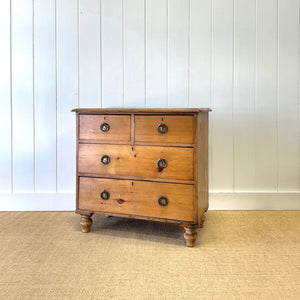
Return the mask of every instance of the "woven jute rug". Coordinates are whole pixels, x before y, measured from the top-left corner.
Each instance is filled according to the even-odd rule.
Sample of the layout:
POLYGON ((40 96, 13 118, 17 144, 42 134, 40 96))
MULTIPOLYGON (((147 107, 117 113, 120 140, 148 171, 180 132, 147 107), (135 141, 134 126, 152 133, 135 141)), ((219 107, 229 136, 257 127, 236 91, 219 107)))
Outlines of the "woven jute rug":
POLYGON ((195 248, 184 247, 183 228, 170 224, 100 216, 93 215, 94 222, 90 233, 81 233, 79 223, 80 217, 72 212, 0 212, 0 299, 229 299, 300 299, 300 211, 209 211, 203 228, 198 230, 198 237, 195 248))

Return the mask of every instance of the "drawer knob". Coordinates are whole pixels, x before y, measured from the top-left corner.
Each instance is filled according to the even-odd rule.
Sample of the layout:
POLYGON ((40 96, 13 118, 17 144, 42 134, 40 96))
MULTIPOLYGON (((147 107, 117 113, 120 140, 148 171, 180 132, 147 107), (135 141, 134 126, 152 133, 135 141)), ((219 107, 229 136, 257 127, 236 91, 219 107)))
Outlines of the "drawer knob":
POLYGON ((168 204, 168 200, 165 196, 161 196, 160 198, 159 196, 158 202, 160 206, 166 206, 168 204))
POLYGON ((105 155, 104 154, 101 158, 101 160, 102 164, 106 165, 109 164, 110 160, 109 156, 105 155))
POLYGON ((108 132, 110 129, 110 127, 108 123, 102 123, 100 126, 100 130, 103 132, 108 132))
POLYGON ((157 166, 158 166, 160 170, 162 170, 167 167, 167 161, 166 160, 161 158, 161 160, 160 158, 157 162, 157 166))
POLYGON ((162 134, 166 133, 168 130, 168 129, 167 125, 163 124, 159 124, 157 128, 157 131, 162 134))
POLYGON ((109 192, 105 190, 103 191, 102 191, 100 195, 103 200, 108 200, 110 196, 109 192))

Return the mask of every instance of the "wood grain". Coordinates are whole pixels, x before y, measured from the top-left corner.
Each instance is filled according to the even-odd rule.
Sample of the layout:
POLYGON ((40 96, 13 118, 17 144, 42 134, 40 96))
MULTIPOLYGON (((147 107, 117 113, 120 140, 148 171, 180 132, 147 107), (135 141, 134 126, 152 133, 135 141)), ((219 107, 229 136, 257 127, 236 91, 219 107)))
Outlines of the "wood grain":
POLYGON ((109 115, 79 115, 79 139, 92 139, 106 141, 130 141, 130 116, 128 115, 121 116, 109 115), (103 123, 107 123, 110 127, 109 131, 103 133, 100 129, 100 125, 103 123))
POLYGON ((189 247, 193 247, 195 246, 195 242, 197 238, 197 234, 196 227, 193 225, 189 226, 184 226, 185 231, 184 236, 186 242, 186 246, 189 247))
POLYGON ((193 221, 193 186, 189 185, 184 185, 164 183, 158 183, 138 181, 123 180, 105 179, 80 177, 79 182, 79 196, 80 198, 79 209, 100 212, 109 212, 152 217, 173 219, 178 220, 189 221, 193 221), (169 203, 165 206, 160 206, 157 199, 161 196, 166 196, 169 203), (101 199, 100 195, 103 190, 108 191, 110 196, 108 200, 101 199))
POLYGON ((128 175, 144 177, 148 177, 170 179, 174 179, 193 180, 193 148, 158 147, 144 146, 114 145, 84 144, 79 144, 79 160, 78 171, 83 172, 99 174, 107 174, 128 175), (167 161, 167 167, 161 171, 159 169, 157 165, 157 161, 162 158, 167 161), (108 155, 110 159, 110 163, 106 165, 100 162, 103 155, 108 155))
POLYGON ((81 177, 97 177, 106 178, 119 179, 138 180, 148 181, 159 182, 182 184, 186 184, 193 185, 197 182, 194 180, 187 180, 164 178, 157 178, 142 176, 144 177, 128 175, 112 174, 99 174, 83 172, 78 172, 78 176, 81 177))
POLYGON ((92 224, 93 223, 91 218, 91 214, 85 215, 82 214, 81 217, 80 224, 82 228, 82 232, 85 233, 89 232, 90 230, 90 228, 92 224))
POLYGON ((197 123, 197 137, 198 141, 197 146, 198 144, 197 151, 197 167, 198 176, 197 180, 198 184, 198 224, 201 224, 201 218, 204 212, 208 210, 209 203, 208 184, 209 186, 208 177, 209 173, 208 166, 208 113, 199 113, 197 123))
POLYGON ((187 246, 194 247, 197 236, 196 228, 203 226, 204 214, 208 207, 208 110, 185 111, 177 109, 168 109, 163 113, 158 109, 127 109, 119 110, 85 109, 84 111, 76 110, 77 120, 77 177, 76 212, 82 215, 81 223, 84 232, 88 232, 91 223, 88 216, 94 212, 107 215, 177 223, 185 228, 184 236, 187 246), (118 129, 104 133, 99 129, 101 122, 109 123, 110 128, 118 129), (158 127, 161 123, 168 129, 163 133, 159 133, 158 127), (163 166, 158 165, 160 160, 165 160, 163 166))
POLYGON ((193 116, 175 116, 162 115, 158 116, 135 116, 135 141, 140 142, 161 142, 165 143, 172 142, 189 143, 193 143, 193 116), (166 133, 158 133, 157 127, 161 124, 165 124, 168 129, 166 133))

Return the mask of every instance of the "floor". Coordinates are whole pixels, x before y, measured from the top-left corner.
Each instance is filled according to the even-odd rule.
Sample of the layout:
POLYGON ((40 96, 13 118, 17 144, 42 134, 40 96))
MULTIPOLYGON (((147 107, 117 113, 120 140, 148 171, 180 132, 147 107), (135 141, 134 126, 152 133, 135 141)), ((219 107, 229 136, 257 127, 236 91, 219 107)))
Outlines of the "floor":
POLYGON ((300 211, 208 211, 204 228, 198 230, 198 237, 195 248, 185 248, 182 228, 172 224, 98 216, 93 215, 94 223, 90 233, 81 233, 79 223, 80 217, 72 212, 0 212, 0 299, 300 299, 300 211))

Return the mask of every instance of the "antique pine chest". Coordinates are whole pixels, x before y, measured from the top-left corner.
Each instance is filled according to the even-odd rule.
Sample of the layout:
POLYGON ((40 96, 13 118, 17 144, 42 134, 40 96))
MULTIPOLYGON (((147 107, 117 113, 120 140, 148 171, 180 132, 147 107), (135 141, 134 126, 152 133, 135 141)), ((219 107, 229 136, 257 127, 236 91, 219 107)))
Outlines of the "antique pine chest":
POLYGON ((81 222, 82 232, 89 232, 92 224, 91 216, 95 213, 113 216, 177 223, 185 229, 184 237, 188 246, 194 246, 197 235, 196 228, 202 227, 205 218, 204 214, 208 208, 208 113, 211 109, 73 109, 76 113, 77 131, 76 196, 76 213, 81 214, 81 222))

